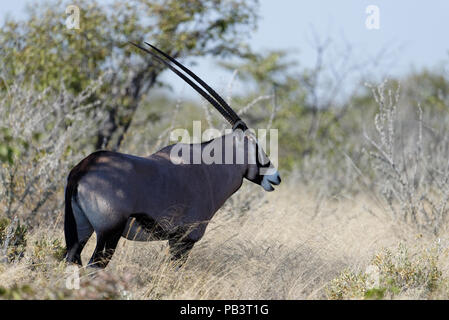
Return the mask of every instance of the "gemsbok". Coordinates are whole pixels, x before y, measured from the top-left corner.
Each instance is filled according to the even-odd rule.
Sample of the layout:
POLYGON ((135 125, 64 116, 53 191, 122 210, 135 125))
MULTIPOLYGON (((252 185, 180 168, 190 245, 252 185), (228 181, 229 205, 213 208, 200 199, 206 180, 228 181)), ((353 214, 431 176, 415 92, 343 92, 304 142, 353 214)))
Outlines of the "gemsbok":
POLYGON ((272 186, 281 183, 280 175, 258 143, 254 134, 227 103, 211 88, 192 72, 176 60, 147 42, 152 51, 136 44, 130 43, 138 48, 152 55, 155 60, 163 64, 184 80, 215 107, 232 126, 232 131, 222 136, 203 143, 186 144, 178 143, 167 146, 147 157, 142 157, 110 151, 96 151, 85 158, 70 171, 65 190, 65 214, 64 229, 67 252, 66 261, 82 265, 81 253, 86 243, 94 231, 96 232, 96 247, 88 265, 92 267, 104 268, 110 260, 121 237, 137 241, 168 240, 171 258, 182 265, 195 243, 202 238, 209 222, 225 201, 241 187, 244 178, 261 186, 267 191, 275 190, 272 186), (205 153, 213 157, 214 161, 202 159, 205 153), (199 159, 193 165, 190 159, 199 159))

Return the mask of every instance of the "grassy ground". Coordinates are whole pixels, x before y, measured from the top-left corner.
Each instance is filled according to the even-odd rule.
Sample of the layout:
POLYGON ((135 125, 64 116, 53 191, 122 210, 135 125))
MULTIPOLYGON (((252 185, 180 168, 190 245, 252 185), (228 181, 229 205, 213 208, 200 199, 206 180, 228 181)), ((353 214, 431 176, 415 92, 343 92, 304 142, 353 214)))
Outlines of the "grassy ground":
MULTIPOLYGON (((422 235, 406 225, 392 220, 375 199, 362 195, 355 198, 341 196, 318 201, 310 194, 294 185, 286 183, 270 194, 264 194, 260 187, 247 185, 214 217, 204 237, 194 248, 185 266, 178 271, 169 261, 166 242, 138 243, 122 239, 110 264, 105 271, 94 273, 90 270, 80 269, 81 285, 79 290, 66 289, 68 275, 65 263, 59 261, 64 243, 62 229, 52 226, 39 228, 28 235, 25 256, 17 262, 0 265, 0 283, 3 288, 0 292, 3 298, 66 298, 87 299, 91 298, 148 299, 299 299, 404 298, 447 298, 448 243, 446 239, 422 235)), ((87 261, 94 247, 94 238, 89 241, 83 255, 83 262, 87 261)))

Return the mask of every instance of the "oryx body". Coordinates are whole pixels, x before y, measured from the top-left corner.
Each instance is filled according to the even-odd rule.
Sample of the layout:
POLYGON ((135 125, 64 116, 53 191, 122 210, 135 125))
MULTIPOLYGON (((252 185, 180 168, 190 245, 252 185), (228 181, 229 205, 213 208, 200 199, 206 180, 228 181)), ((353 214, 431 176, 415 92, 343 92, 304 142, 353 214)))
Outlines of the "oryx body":
MULTIPOLYGON (((270 175, 261 175, 259 171, 260 167, 272 167, 270 162, 252 134, 238 129, 228 134, 200 144, 177 144, 166 147, 148 157, 141 157, 109 151, 97 151, 87 157, 72 169, 68 178, 65 195, 65 233, 67 249, 67 260, 81 264, 80 254, 84 246, 95 230, 97 237, 97 246, 88 265, 100 267, 106 267, 121 237, 137 241, 168 240, 173 259, 184 258, 194 244, 204 235, 208 222, 229 197, 239 189, 244 178, 259 184, 267 191, 273 190, 271 184, 280 184, 280 177, 276 171, 270 175), (204 160, 204 153, 215 156, 215 161, 211 163, 204 160), (182 153, 172 151, 176 147, 181 147, 182 153), (192 159, 200 159, 196 164, 192 159), (242 154, 241 161, 236 160, 242 154)), ((237 122, 234 117, 233 124, 237 122)))

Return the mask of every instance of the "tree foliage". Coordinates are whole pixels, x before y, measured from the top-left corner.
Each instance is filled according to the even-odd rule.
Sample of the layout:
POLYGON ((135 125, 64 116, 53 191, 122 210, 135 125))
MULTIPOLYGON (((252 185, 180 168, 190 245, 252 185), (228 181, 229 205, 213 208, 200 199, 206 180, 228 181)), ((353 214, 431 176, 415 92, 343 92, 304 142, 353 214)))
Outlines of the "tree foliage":
POLYGON ((49 87, 59 88, 63 85, 75 94, 82 92, 93 80, 103 76, 107 71, 108 79, 93 98, 103 102, 98 106, 109 111, 109 120, 107 125, 98 137, 97 147, 107 146, 112 149, 118 149, 136 111, 149 89, 155 86, 163 68, 154 64, 150 56, 142 54, 129 46, 127 41, 141 42, 145 40, 154 44, 176 58, 200 57, 206 55, 244 55, 248 49, 241 42, 256 25, 257 17, 257 0, 246 1, 240 0, 193 0, 187 1, 165 0, 152 0, 114 1, 108 6, 95 1, 80 0, 73 3, 80 9, 80 29, 68 29, 65 23, 67 18, 66 7, 73 2, 62 0, 55 0, 33 5, 28 8, 28 18, 20 21, 11 19, 7 20, 0 30, 0 62, 4 66, 0 88, 4 90, 19 77, 32 80, 39 91, 49 87))

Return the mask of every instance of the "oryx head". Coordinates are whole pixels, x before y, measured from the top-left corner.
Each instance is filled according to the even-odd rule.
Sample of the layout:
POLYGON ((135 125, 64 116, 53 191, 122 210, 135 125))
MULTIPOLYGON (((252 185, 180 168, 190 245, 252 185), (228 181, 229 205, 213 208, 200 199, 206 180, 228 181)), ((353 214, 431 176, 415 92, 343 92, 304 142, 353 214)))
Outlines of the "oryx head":
POLYGON ((237 152, 242 152, 244 155, 244 163, 246 168, 244 176, 247 180, 260 185, 267 191, 273 191, 274 189, 272 185, 279 185, 281 181, 280 175, 275 167, 268 157, 263 149, 260 145, 255 134, 250 130, 243 131, 242 128, 236 128, 233 133, 236 144, 236 148, 237 152))
POLYGON ((150 44, 145 42, 154 52, 134 43, 130 42, 131 44, 152 55, 156 60, 165 65, 176 74, 190 85, 194 89, 214 106, 233 127, 233 135, 237 145, 237 149, 242 148, 245 155, 245 172, 244 177, 250 181, 260 185, 267 191, 274 191, 273 185, 278 185, 281 181, 280 175, 258 142, 254 133, 249 130, 247 126, 229 105, 225 102, 223 98, 201 79, 191 71, 180 63, 175 59, 159 49, 150 44), (180 70, 184 71, 190 78, 183 74, 180 70), (204 88, 204 90, 198 86, 198 84, 204 88))

